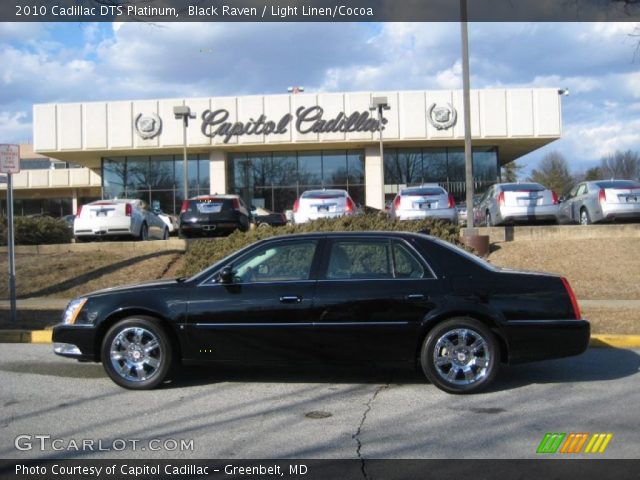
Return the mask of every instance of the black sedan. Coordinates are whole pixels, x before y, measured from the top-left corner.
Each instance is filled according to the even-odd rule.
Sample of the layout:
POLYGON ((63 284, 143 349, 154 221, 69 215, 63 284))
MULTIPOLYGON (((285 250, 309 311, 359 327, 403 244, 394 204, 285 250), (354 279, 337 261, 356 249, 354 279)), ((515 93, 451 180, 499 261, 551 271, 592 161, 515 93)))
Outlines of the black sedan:
POLYGON ((104 290, 71 301, 53 335, 55 354, 91 361, 102 361, 108 375, 120 386, 133 389, 148 389, 158 386, 168 378, 173 366, 181 362, 219 362, 293 364, 396 363, 419 366, 434 385, 450 393, 472 393, 489 385, 496 375, 499 363, 512 364, 581 354, 588 346, 590 323, 581 319, 576 299, 566 279, 554 275, 498 269, 475 256, 444 241, 426 235, 401 232, 349 232, 281 236, 260 241, 235 253, 193 277, 104 290))

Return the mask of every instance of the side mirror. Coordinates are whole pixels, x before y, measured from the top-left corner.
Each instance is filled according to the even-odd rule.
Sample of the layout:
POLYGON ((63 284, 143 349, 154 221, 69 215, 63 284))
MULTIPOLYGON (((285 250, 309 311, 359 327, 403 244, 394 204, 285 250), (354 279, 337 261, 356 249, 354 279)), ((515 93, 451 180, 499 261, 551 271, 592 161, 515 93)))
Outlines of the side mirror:
POLYGON ((228 284, 233 283, 233 268, 230 266, 225 266, 220 272, 218 276, 218 283, 224 284, 228 284))

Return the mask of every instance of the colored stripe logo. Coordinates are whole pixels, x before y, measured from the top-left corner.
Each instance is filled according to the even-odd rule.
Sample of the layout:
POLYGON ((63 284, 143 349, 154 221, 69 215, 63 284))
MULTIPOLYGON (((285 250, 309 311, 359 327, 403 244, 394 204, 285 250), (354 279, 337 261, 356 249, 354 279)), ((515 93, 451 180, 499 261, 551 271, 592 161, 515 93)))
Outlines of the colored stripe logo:
POLYGON ((575 433, 557 433, 551 432, 545 434, 536 451, 539 454, 553 454, 558 453, 567 454, 590 453, 604 453, 613 436, 613 433, 596 433, 592 434, 583 432, 575 433))

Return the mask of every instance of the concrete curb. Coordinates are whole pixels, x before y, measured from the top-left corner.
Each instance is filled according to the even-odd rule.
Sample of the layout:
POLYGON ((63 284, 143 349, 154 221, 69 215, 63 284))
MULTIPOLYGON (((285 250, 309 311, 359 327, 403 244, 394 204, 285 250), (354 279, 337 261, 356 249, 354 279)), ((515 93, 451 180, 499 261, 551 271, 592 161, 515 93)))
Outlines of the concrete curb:
MULTIPOLYGON (((43 344, 52 343, 52 330, 0 330, 0 343, 24 343, 43 344)), ((627 335, 600 334, 591 336, 589 344, 590 348, 609 348, 632 349, 640 348, 640 335, 627 335)))

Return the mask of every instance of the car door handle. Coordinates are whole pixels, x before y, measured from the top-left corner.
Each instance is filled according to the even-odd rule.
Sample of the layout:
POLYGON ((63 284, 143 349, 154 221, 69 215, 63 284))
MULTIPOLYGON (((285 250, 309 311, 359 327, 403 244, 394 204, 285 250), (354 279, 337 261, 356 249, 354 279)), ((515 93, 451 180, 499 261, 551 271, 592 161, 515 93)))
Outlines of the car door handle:
POLYGON ((425 300, 429 297, 427 297, 423 294, 410 294, 405 296, 405 299, 409 301, 420 301, 425 300))
POLYGON ((294 304, 301 303, 302 299, 302 297, 298 296, 281 296, 280 298, 280 302, 283 303, 290 304, 294 304))

